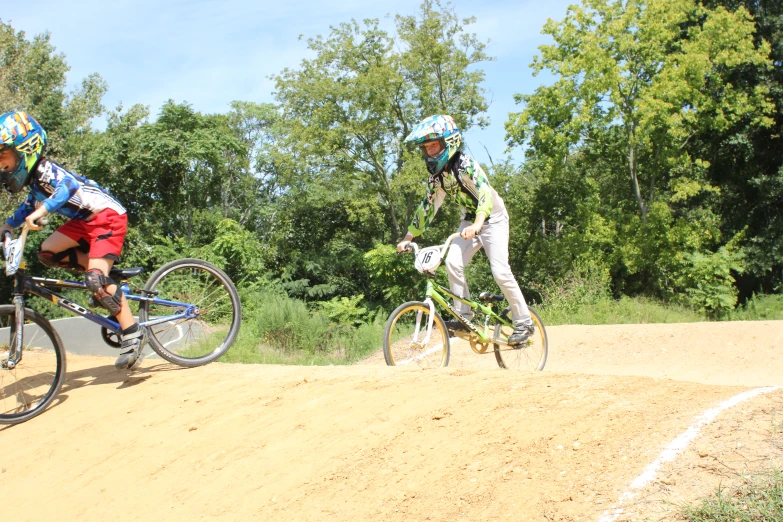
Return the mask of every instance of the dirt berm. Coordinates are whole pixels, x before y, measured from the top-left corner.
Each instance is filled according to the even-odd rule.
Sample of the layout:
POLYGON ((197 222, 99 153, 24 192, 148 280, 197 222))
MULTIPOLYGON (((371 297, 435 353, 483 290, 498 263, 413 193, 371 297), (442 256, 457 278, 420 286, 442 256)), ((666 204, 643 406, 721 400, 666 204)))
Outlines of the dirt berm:
POLYGON ((550 356, 545 372, 515 373, 498 369, 492 355, 475 355, 462 343, 455 343, 450 368, 437 370, 387 368, 380 353, 353 367, 298 367, 219 364, 188 370, 151 360, 133 374, 115 371, 109 358, 69 356, 67 381, 58 400, 40 416, 24 424, 0 429, 0 478, 4 498, 0 519, 9 521, 196 520, 387 521, 504 520, 525 521, 676 520, 678 505, 741 480, 744 473, 783 463, 783 390, 768 390, 728 408, 724 402, 741 393, 764 386, 783 385, 783 320, 762 322, 550 327, 550 356), (724 403, 723 409, 708 423, 702 415, 724 403), (672 453, 672 442, 685 434, 688 443, 672 453))

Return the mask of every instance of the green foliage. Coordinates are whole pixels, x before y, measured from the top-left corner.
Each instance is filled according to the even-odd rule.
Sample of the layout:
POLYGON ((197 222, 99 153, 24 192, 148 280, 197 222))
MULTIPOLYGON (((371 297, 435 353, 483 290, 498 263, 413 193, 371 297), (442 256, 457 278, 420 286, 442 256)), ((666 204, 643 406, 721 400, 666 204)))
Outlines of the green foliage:
POLYGON ((609 287, 610 277, 608 269, 593 261, 583 260, 577 260, 569 271, 564 277, 556 279, 549 279, 537 287, 542 299, 541 311, 546 314, 570 315, 610 299, 609 287))
POLYGON ((727 317, 728 320, 783 320, 783 295, 760 295, 754 294, 750 299, 741 306, 730 312, 727 317))
MULTIPOLYGON (((304 302, 293 299, 271 288, 254 286, 241 291, 242 303, 247 303, 241 331, 236 343, 222 360, 229 362, 297 364, 350 364, 379 349, 382 344, 384 316, 376 315, 370 322, 357 324, 335 323, 328 315, 309 309, 304 302)), ((350 299, 348 304, 340 303, 338 307, 341 313, 348 311, 348 315, 354 319, 363 314, 358 312, 357 300, 351 304, 350 299)), ((336 310, 327 305, 329 311, 336 310)))
POLYGON ((284 122, 280 144, 297 160, 288 182, 293 187, 315 182, 327 184, 332 191, 348 193, 351 198, 377 202, 380 212, 388 219, 385 240, 400 239, 419 201, 415 194, 426 175, 421 160, 416 158, 414 171, 405 168, 411 156, 400 143, 416 121, 433 113, 451 113, 463 129, 486 122, 479 116, 487 107, 482 86, 483 71, 471 67, 489 59, 484 52, 484 44, 464 30, 473 19, 460 19, 453 9, 436 1, 425 0, 417 16, 399 16, 395 19, 397 35, 392 35, 381 29, 377 20, 366 20, 362 26, 356 20, 333 27, 329 35, 310 38, 307 42, 315 57, 303 61, 297 70, 286 69, 276 77, 276 98, 280 105, 284 122))
POLYGON ((419 299, 424 290, 425 282, 414 268, 412 255, 398 255, 394 246, 379 244, 373 249, 366 253, 364 257, 365 263, 365 269, 368 275, 372 296, 382 302, 384 308, 390 311, 403 302, 419 299))
POLYGON ((733 310, 737 302, 737 290, 734 284, 735 280, 731 271, 738 273, 743 272, 742 254, 729 251, 726 247, 721 247, 716 253, 691 253, 685 255, 685 270, 675 284, 681 285, 684 289, 684 294, 678 299, 683 303, 704 311, 710 316, 722 316, 733 310))
POLYGON ((361 306, 360 302, 364 299, 364 295, 360 294, 353 297, 336 297, 328 301, 323 301, 317 302, 320 311, 329 318, 332 324, 338 324, 360 326, 364 321, 368 312, 366 308, 361 306))

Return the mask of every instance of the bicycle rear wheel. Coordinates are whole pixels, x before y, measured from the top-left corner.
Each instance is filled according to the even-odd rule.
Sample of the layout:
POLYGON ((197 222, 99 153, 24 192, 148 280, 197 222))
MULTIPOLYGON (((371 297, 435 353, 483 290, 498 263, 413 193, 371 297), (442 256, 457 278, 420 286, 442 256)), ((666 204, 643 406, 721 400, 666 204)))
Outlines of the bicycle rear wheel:
POLYGON ((14 368, 9 368, 10 351, 16 329, 14 305, 0 305, 0 424, 17 424, 28 420, 42 413, 57 395, 63 383, 66 371, 65 351, 61 339, 48 320, 33 310, 26 308, 22 343, 22 358, 14 368))
POLYGON ((383 345, 384 355, 387 365, 392 366, 416 365, 420 367, 446 367, 449 361, 450 351, 449 336, 445 325, 439 314, 435 312, 431 334, 427 339, 427 333, 430 317, 430 308, 428 304, 423 302, 407 302, 394 310, 387 321, 385 329, 383 345))
MULTIPOLYGON (((227 275, 220 269, 208 262, 196 259, 180 259, 165 265, 152 274, 144 287, 145 291, 156 292, 157 300, 184 303, 196 307, 194 317, 171 320, 147 326, 148 341, 155 352, 167 361, 186 367, 201 366, 217 359, 228 351, 235 339, 241 325, 241 305, 237 290, 227 275)), ((169 304, 141 301, 139 308, 139 318, 142 323, 185 311, 185 307, 174 307, 169 304)))
MULTIPOLYGON (((535 331, 527 341, 521 345, 509 346, 494 343, 494 351, 496 359, 500 368, 522 371, 539 371, 544 369, 548 354, 548 339, 544 325, 539 315, 531 307, 530 311, 535 327, 535 331)), ((501 324, 496 324, 493 339, 507 340, 513 331, 512 327, 501 324)), ((502 314, 503 318, 508 318, 511 310, 506 308, 502 314)))

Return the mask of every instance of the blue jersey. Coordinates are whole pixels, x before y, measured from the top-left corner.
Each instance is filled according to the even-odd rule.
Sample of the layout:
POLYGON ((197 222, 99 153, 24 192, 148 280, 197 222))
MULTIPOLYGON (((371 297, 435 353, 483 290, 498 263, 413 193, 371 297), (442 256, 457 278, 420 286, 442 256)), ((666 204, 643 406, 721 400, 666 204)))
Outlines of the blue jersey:
POLYGON ((126 210, 107 190, 99 186, 96 182, 73 173, 46 158, 42 158, 32 175, 29 187, 30 193, 27 198, 7 222, 15 228, 21 225, 30 214, 42 204, 49 213, 56 212, 72 219, 88 221, 100 212, 106 209, 111 209, 120 214, 124 214, 126 210))

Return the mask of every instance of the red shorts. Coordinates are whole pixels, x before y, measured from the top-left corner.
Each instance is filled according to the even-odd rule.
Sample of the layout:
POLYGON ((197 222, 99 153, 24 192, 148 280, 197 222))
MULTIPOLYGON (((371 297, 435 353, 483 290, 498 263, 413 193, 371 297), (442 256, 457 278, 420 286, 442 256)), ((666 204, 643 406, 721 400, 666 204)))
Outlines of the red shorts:
POLYGON ((89 254, 89 258, 106 258, 116 262, 120 257, 127 229, 127 214, 119 214, 111 209, 106 209, 98 213, 91 221, 85 221, 73 219, 68 221, 56 230, 77 242, 89 254))

